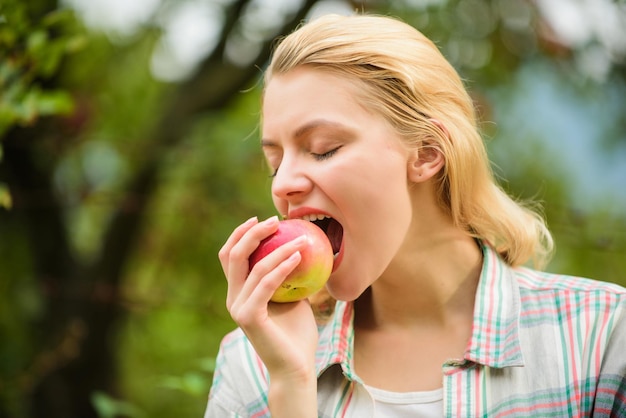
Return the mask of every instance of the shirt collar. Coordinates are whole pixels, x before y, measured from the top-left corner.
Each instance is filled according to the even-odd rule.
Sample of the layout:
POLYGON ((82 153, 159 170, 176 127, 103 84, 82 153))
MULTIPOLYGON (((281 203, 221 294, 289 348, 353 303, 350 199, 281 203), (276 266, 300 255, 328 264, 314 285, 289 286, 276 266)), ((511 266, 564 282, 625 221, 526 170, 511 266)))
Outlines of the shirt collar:
POLYGON ((512 268, 504 262, 493 248, 483 243, 483 265, 475 299, 474 314, 472 336, 465 354, 465 359, 488 366, 498 368, 523 365, 523 360, 519 336, 520 300, 519 288, 512 268))
MULTIPOLYGON (((520 297, 519 290, 512 268, 504 262, 493 248, 483 243, 483 265, 476 293, 472 335, 465 354, 466 360, 492 367, 499 368, 524 365, 519 338, 520 297)), ((316 357, 316 370, 319 377, 329 367, 334 364, 340 364, 344 373, 349 379, 358 381, 353 365, 353 353, 354 331, 353 324, 354 314, 353 303, 338 301, 330 321, 319 328, 319 342, 316 357)))
POLYGON ((349 302, 337 301, 333 315, 328 323, 319 327, 319 339, 318 348, 316 354, 316 369, 318 377, 329 367, 335 364, 340 364, 344 374, 351 380, 359 380, 354 372, 353 361, 353 353, 354 331, 353 323, 354 315, 353 303, 349 302))

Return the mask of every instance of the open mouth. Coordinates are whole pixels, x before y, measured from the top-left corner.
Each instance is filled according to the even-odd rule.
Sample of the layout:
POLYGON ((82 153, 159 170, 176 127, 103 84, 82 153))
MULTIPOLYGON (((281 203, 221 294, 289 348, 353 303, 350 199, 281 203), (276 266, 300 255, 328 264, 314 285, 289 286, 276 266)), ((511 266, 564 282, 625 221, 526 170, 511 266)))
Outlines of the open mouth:
POLYGON ((330 217, 325 217, 322 219, 310 220, 321 229, 322 229, 328 238, 331 244, 334 256, 335 255, 336 257, 340 250, 343 237, 343 228, 339 222, 334 219, 330 217))

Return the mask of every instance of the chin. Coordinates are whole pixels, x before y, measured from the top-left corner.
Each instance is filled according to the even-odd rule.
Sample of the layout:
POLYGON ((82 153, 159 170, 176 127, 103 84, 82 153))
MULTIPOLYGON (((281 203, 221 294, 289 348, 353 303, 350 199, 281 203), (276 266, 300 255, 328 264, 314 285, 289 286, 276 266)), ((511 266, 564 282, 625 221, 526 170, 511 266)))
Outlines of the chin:
POLYGON ((354 278, 359 276, 352 274, 348 276, 343 275, 339 272, 335 272, 331 276, 326 285, 328 293, 336 300, 347 302, 351 302, 355 300, 366 290, 368 286, 363 286, 362 283, 355 283, 354 278))

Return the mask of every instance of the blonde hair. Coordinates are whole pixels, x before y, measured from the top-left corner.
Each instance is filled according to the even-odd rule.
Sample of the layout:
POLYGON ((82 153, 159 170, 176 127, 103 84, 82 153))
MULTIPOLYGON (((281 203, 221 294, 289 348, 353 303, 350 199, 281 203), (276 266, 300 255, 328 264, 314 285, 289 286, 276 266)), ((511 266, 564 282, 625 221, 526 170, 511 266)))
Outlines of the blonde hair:
POLYGON ((543 267, 548 261, 553 248, 553 241, 545 223, 536 206, 514 201, 496 183, 481 135, 478 131, 474 105, 458 74, 431 41, 413 27, 390 17, 367 15, 338 16, 326 15, 303 25, 297 30, 280 41, 274 52, 265 76, 266 86, 276 74, 283 74, 299 66, 307 65, 344 76, 359 83, 359 94, 364 106, 382 115, 410 146, 437 148, 444 156, 445 164, 438 178, 438 197, 441 205, 450 215, 456 225, 493 246, 506 262, 513 266, 521 265, 532 259, 536 267, 543 267), (432 120, 439 121, 443 129, 432 120))

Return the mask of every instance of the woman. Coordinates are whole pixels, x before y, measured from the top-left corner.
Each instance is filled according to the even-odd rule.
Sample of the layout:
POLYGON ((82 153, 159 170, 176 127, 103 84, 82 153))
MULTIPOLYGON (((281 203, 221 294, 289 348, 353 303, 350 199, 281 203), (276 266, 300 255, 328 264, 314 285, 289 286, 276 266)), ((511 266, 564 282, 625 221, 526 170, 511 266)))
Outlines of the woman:
POLYGON ((496 185, 476 123, 473 105, 458 75, 430 41, 412 27, 391 18, 371 16, 325 16, 304 25, 279 43, 266 74, 262 113, 262 147, 273 174, 272 195, 278 213, 289 218, 331 217, 329 232, 336 254, 332 274, 325 289, 338 303, 326 324, 317 324, 308 301, 285 304, 270 303, 271 295, 299 261, 302 242, 297 239, 280 247, 249 271, 248 258, 262 240, 277 229, 277 217, 260 222, 254 217, 234 230, 219 255, 228 283, 227 308, 240 328, 223 338, 206 417, 245 416, 299 417, 374 416, 626 416, 626 291, 618 286, 579 278, 552 275, 521 266, 532 260, 538 268, 548 261, 553 241, 542 218, 531 208, 513 201, 496 185))

